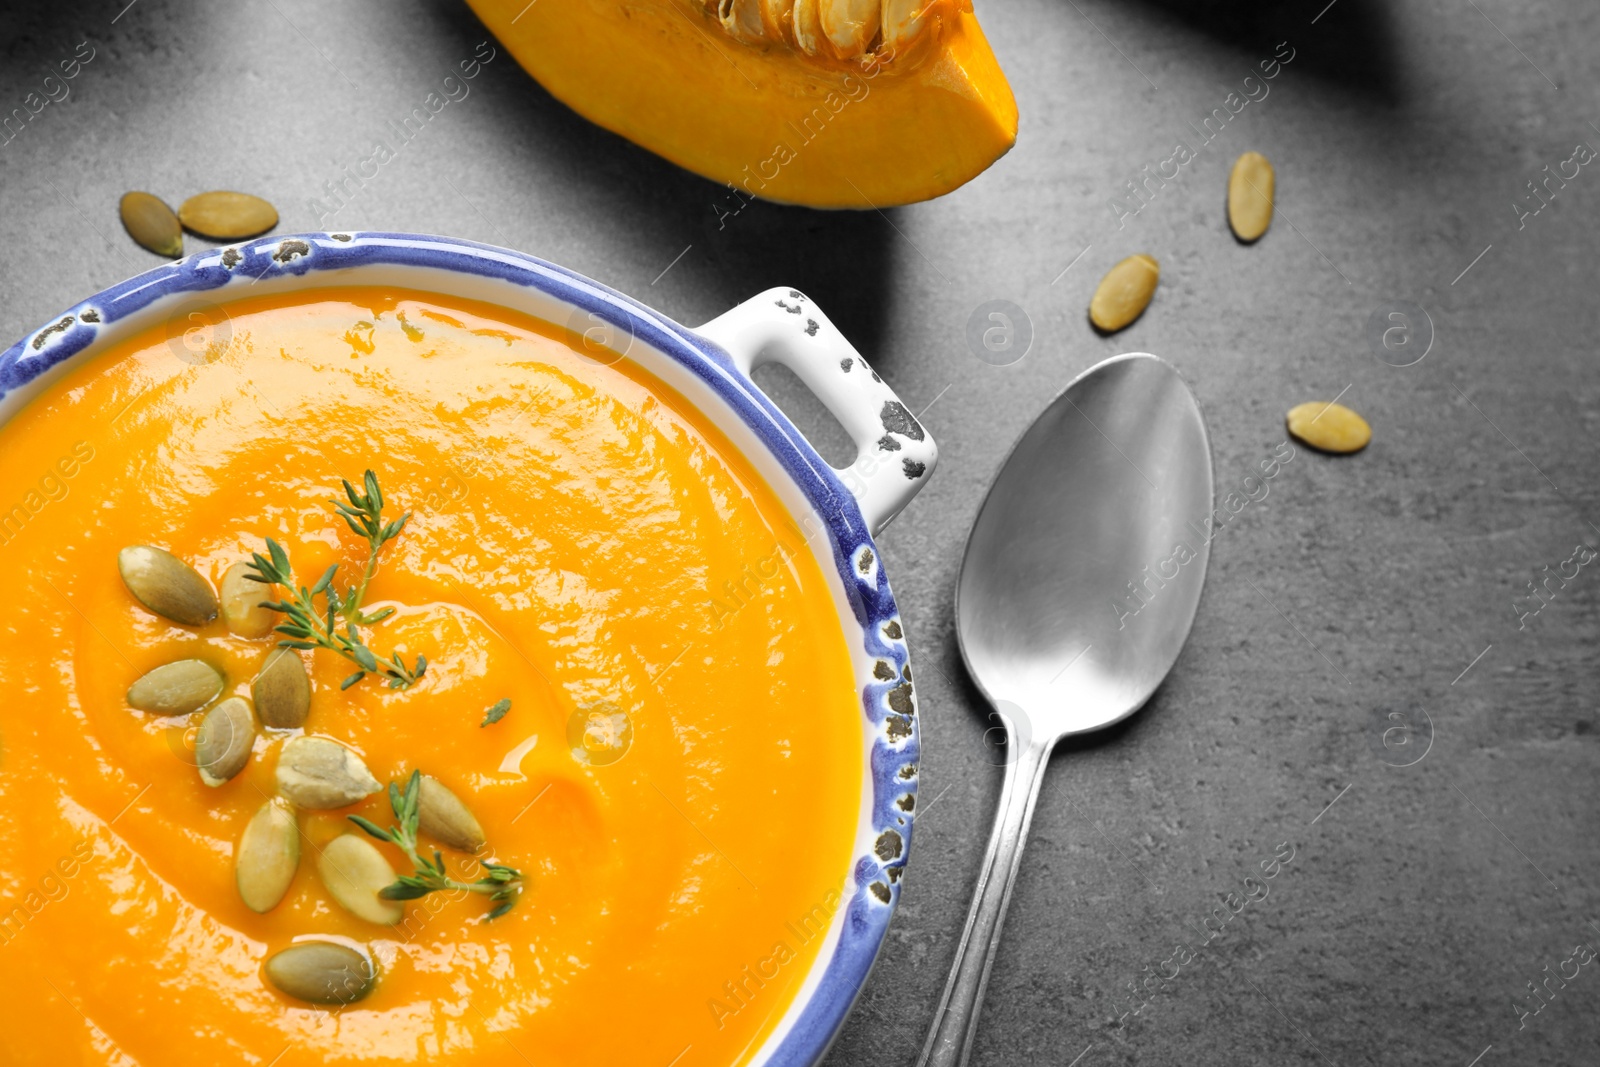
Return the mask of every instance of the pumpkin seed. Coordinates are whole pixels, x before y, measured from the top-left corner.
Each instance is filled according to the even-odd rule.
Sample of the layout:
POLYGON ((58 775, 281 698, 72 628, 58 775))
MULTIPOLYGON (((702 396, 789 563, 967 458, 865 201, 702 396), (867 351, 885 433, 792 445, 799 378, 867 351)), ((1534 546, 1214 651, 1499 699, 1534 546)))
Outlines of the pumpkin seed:
POLYGON ((1119 331, 1134 322, 1144 311, 1153 297, 1159 280, 1160 269, 1157 260, 1146 254, 1136 254, 1126 258, 1111 268, 1100 282, 1091 300, 1089 314, 1094 326, 1106 333, 1119 331))
POLYGON ((269 202, 253 195, 229 191, 210 191, 190 197, 179 207, 178 216, 185 228, 204 237, 220 240, 232 240, 253 237, 272 229, 278 223, 278 213, 269 202))
POLYGON ((254 572, 252 564, 241 561, 230 566, 223 576, 219 586, 221 615, 230 632, 243 638, 260 638, 268 635, 277 621, 277 613, 261 606, 262 602, 274 599, 274 587, 248 577, 254 572))
POLYGON ((230 780, 244 768, 251 755, 256 734, 254 718, 249 704, 243 697, 229 697, 204 715, 195 740, 195 759, 202 780, 207 786, 218 787, 230 780))
POLYGON ((487 841, 480 824, 463 802, 447 787, 432 777, 424 775, 420 780, 419 799, 419 828, 421 832, 454 849, 475 854, 487 841))
POLYGON ((903 49, 920 37, 926 24, 930 6, 926 0, 884 0, 882 15, 883 48, 891 54, 903 49))
POLYGON ((369 840, 352 834, 343 834, 325 846, 317 860, 318 872, 325 886, 336 902, 362 920, 390 926, 403 918, 404 910, 401 904, 379 898, 378 892, 396 881, 395 872, 383 855, 369 840))
POLYGON ((300 808, 323 810, 348 806, 382 789, 358 755, 337 742, 322 737, 298 736, 290 739, 283 745, 276 771, 277 791, 300 808))
POLYGON ((766 36, 768 40, 776 42, 788 42, 796 0, 760 0, 761 15, 766 36))
POLYGON ((127 704, 139 710, 168 716, 188 714, 206 705, 221 692, 225 683, 224 676, 212 666, 198 659, 184 659, 158 667, 137 679, 127 692, 127 704))
POLYGON ((300 836, 292 807, 281 798, 274 798, 262 806, 250 820, 240 838, 235 851, 235 871, 237 888, 243 902, 255 912, 264 913, 275 907, 285 895, 295 875, 300 860, 300 836))
POLYGON ((293 649, 279 647, 270 652, 252 685, 252 697, 258 717, 264 726, 275 729, 296 729, 303 725, 308 715, 311 696, 311 685, 303 660, 293 649))
POLYGON ((796 46, 807 55, 815 56, 822 52, 825 40, 820 19, 820 6, 828 0, 795 0, 792 17, 792 26, 796 46))
POLYGON ((955 0, 702 0, 707 14, 731 38, 759 48, 782 44, 806 55, 850 60, 863 56, 874 47, 885 60, 893 58, 927 37, 930 25, 946 23, 961 10, 955 0))
POLYGON ((177 258, 183 255, 182 232, 179 218, 165 202, 149 193, 134 191, 123 194, 119 206, 121 220, 130 236, 144 248, 160 255, 177 258))
POLYGON ((1354 453, 1366 447, 1371 438, 1371 428, 1363 418, 1352 410, 1337 403, 1307 402, 1296 406, 1287 413, 1287 427, 1292 436, 1314 449, 1331 453, 1354 453))
POLYGON ((964 5, 952 0, 702 0, 707 14, 733 39, 758 47, 784 44, 806 55, 850 60, 861 56, 874 46, 888 60, 926 37, 930 25, 948 24, 964 5))
POLYGON ((293 944, 269 958, 264 968, 267 979, 283 993, 304 1001, 321 1004, 347 1004, 360 1000, 370 993, 376 982, 376 968, 367 955, 345 945, 329 941, 309 940, 293 944))
POLYGON ((215 619, 218 613, 218 602, 209 584, 189 565, 163 549, 142 545, 123 548, 118 555, 119 571, 129 591, 148 609, 156 614, 185 625, 198 626, 215 619))
POLYGON ((761 0, 725 0, 718 7, 716 15, 725 32, 735 39, 750 44, 761 44, 766 38, 766 28, 762 19, 761 0))
POLYGON ((1273 219, 1275 188, 1275 172, 1269 161, 1262 155, 1253 151, 1243 153, 1235 162, 1230 175, 1228 193, 1228 208, 1230 225, 1237 238, 1244 242, 1254 242, 1266 233, 1273 219))
POLYGON ((841 57, 854 57, 863 54, 879 32, 882 0, 822 0, 818 5, 820 22, 825 35, 841 57))

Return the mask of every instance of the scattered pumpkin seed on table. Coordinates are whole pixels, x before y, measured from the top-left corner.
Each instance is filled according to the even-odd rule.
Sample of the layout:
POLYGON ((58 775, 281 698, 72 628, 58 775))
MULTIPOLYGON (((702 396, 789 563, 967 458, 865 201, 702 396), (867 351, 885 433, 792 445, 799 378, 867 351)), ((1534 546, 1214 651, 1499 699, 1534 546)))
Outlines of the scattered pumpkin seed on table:
POLYGON ((1241 242, 1253 243, 1266 233, 1273 219, 1275 196, 1275 172, 1270 162, 1260 154, 1252 151, 1243 153, 1235 162, 1230 175, 1228 193, 1228 210, 1231 229, 1241 242))
POLYGON ((179 218, 165 202, 150 193, 131 191, 124 194, 119 203, 119 211, 122 223, 131 237, 144 248, 157 254, 179 259, 183 254, 182 227, 179 218))
POLYGON ((254 716, 248 702, 240 697, 230 697, 205 714, 196 737, 195 750, 196 763, 201 779, 207 786, 219 787, 237 775, 247 764, 253 749, 256 733, 254 716))
POLYGON ((279 618, 277 614, 261 604, 274 599, 274 587, 247 577, 254 571, 251 562, 239 561, 230 566, 221 579, 219 590, 221 615, 230 632, 243 638, 257 638, 268 636, 279 618))
POLYGON ((127 692, 127 704, 141 711, 170 716, 189 714, 203 707, 222 692, 225 681, 224 676, 214 667, 198 659, 184 659, 155 668, 137 679, 127 692))
POLYGON ((274 798, 263 805, 250 820, 240 838, 235 851, 236 884, 242 901, 255 912, 264 913, 277 906, 289 889, 300 861, 300 835, 292 807, 283 798, 274 798))
POLYGON ((209 191, 189 198, 179 207, 178 216, 184 227, 201 236, 219 240, 232 240, 253 237, 272 229, 278 223, 278 213, 269 202, 253 195, 230 191, 209 191))
POLYGON ((344 834, 325 845, 317 859, 317 869, 323 883, 335 901, 358 918, 381 925, 393 925, 403 919, 404 909, 400 903, 380 898, 379 892, 396 881, 395 872, 378 848, 366 839, 354 834, 344 834))
POLYGON ((294 649, 279 647, 268 653, 260 671, 252 683, 252 697, 258 717, 264 726, 275 729, 296 729, 304 725, 308 715, 311 696, 311 683, 303 661, 294 649))
POLYGON ((1288 412, 1286 420, 1288 430, 1293 437, 1310 447, 1325 452, 1338 454, 1353 453, 1365 448, 1371 439, 1371 428, 1359 414, 1341 404, 1325 402, 1308 402, 1296 406, 1288 412))
POLYGON ((1119 262, 1108 271, 1099 284, 1091 300, 1089 314, 1093 326, 1106 333, 1116 332, 1131 324, 1142 314, 1153 298, 1159 280, 1160 270, 1158 262, 1148 254, 1135 254, 1119 262))
POLYGON ((124 548, 118 554, 119 571, 129 591, 148 609, 156 614, 185 625, 198 626, 215 619, 218 613, 218 601, 208 582, 185 562, 165 550, 151 546, 137 545, 124 548))
POLYGON ((297 942, 268 958, 264 969, 267 979, 283 993, 304 1001, 321 1004, 347 1004, 361 999, 370 993, 376 981, 376 970, 369 956, 348 946, 333 941, 308 940, 297 942))

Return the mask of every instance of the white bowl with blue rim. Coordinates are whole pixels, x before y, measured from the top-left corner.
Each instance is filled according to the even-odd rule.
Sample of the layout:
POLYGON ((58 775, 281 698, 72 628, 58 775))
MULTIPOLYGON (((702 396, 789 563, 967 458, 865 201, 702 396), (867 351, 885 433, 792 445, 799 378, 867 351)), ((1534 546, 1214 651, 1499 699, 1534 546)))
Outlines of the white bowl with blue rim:
POLYGON ((500 305, 557 324, 591 359, 625 355, 688 399, 760 472, 803 532, 828 585, 851 654, 862 710, 863 795, 850 867, 840 872, 840 900, 813 965, 752 1062, 773 1067, 802 1067, 820 1062, 863 986, 894 911, 909 850, 918 777, 919 736, 905 633, 873 538, 925 485, 937 461, 936 445, 892 390, 808 298, 795 289, 771 288, 693 330, 599 283, 529 255, 466 241, 413 234, 339 232, 271 237, 202 252, 127 280, 75 305, 0 354, 0 423, 62 373, 123 339, 164 322, 174 348, 197 359, 228 323, 223 304, 236 297, 349 285, 393 286, 500 305), (751 379, 753 369, 770 361, 788 366, 824 403, 856 444, 857 457, 847 469, 830 466, 751 379))

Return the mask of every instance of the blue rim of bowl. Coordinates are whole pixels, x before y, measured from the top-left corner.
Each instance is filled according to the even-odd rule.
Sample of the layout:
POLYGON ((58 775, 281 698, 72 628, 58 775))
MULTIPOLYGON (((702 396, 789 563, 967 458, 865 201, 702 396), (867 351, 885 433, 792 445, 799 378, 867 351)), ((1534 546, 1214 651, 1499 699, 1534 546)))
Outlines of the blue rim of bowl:
MULTIPOLYGON (((853 893, 839 904, 845 911, 838 940, 813 991, 764 1062, 776 1067, 806 1067, 821 1060, 864 985, 896 905, 911 838, 918 775, 919 735, 904 629, 874 543, 852 493, 791 422, 734 364, 722 348, 635 300, 583 276, 524 253, 464 240, 406 233, 333 231, 264 238, 208 250, 135 276, 88 298, 0 353, 0 400, 92 345, 101 329, 164 299, 210 293, 215 302, 246 297, 254 280, 378 265, 429 268, 495 279, 532 289, 585 310, 666 354, 709 386, 755 432, 825 522, 837 571, 876 672, 865 677, 856 661, 863 708, 873 732, 868 771, 872 782, 870 851, 852 860, 853 893)), ((339 284, 362 284, 355 276, 339 284)))

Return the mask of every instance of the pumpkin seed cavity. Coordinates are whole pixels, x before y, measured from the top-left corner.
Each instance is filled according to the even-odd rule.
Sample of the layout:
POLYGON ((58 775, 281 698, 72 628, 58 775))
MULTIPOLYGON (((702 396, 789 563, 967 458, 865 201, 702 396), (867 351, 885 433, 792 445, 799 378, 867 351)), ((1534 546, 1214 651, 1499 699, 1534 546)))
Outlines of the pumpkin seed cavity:
POLYGON ((707 15, 731 38, 760 49, 781 46, 816 59, 857 62, 870 55, 886 62, 902 55, 912 46, 930 39, 933 27, 951 24, 961 5, 954 0, 703 0, 707 15))

